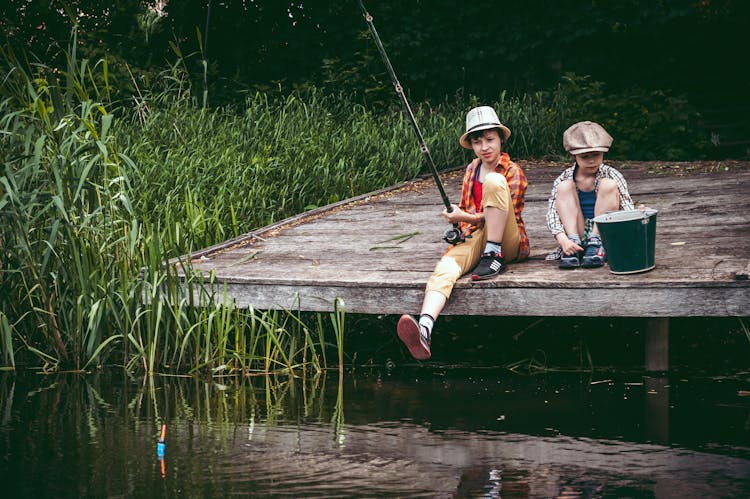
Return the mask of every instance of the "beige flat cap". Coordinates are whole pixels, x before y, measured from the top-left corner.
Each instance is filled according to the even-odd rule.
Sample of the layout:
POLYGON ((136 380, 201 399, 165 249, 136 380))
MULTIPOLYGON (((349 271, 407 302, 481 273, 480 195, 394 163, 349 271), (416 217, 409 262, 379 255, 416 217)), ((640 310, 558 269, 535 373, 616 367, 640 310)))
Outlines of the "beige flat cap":
POLYGON ((607 152, 612 144, 613 139, 602 126, 597 123, 589 121, 584 121, 573 124, 563 133, 563 147, 571 154, 576 155, 594 151, 603 152, 607 152))

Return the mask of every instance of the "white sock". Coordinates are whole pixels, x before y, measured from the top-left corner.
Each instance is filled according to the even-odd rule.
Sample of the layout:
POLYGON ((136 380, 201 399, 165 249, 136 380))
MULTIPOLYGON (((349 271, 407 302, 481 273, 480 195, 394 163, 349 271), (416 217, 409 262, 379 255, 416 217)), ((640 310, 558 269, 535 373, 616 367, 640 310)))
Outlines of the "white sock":
POLYGON ((419 319, 419 323, 421 327, 425 328, 429 336, 433 328, 435 319, 428 314, 422 314, 419 319))
POLYGON ((496 243, 491 241, 487 241, 484 251, 484 253, 488 253, 493 252, 498 254, 502 254, 502 250, 501 243, 496 243))

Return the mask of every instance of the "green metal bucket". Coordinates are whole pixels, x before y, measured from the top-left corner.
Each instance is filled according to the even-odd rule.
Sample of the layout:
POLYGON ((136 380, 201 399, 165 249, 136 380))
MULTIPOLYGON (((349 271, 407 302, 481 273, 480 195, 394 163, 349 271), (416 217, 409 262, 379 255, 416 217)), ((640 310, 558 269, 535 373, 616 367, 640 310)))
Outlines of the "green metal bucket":
POLYGON ((613 274, 626 274, 642 272, 653 269, 655 265, 655 259, 656 209, 646 209, 645 211, 631 210, 612 212, 597 216, 593 219, 597 226, 602 239, 610 270, 613 274))

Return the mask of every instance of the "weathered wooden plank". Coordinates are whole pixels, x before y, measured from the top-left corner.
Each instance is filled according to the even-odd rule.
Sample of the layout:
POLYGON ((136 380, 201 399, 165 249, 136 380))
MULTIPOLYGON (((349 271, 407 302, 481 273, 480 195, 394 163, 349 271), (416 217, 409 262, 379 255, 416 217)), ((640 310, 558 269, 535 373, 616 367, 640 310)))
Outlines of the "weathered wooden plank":
MULTIPOLYGON (((588 286, 576 288, 483 288, 458 286, 445 310, 444 315, 508 316, 556 316, 563 315, 618 317, 695 317, 750 316, 747 287, 723 288, 668 287, 664 288, 592 288, 588 286), (575 307, 567 308, 572 303, 575 307)), ((350 312, 370 314, 388 314, 417 313, 423 296, 423 289, 416 287, 345 286, 304 284, 283 284, 275 282, 266 284, 248 283, 227 283, 216 288, 216 302, 223 302, 225 292, 235 306, 265 309, 285 309, 324 312, 333 310, 335 300, 342 300, 344 309, 350 312)))
MULTIPOLYGON (((331 277, 347 273, 355 274, 360 270, 400 273, 411 270, 431 271, 444 246, 435 243, 434 258, 419 258, 406 265, 401 261, 409 256, 398 250, 385 249, 369 255, 357 255, 355 259, 350 252, 334 249, 322 254, 303 254, 292 248, 283 249, 276 248, 271 252, 258 251, 253 259, 247 261, 240 255, 233 257, 227 255, 205 263, 213 269, 234 269, 237 275, 253 274, 270 275, 283 273, 303 275, 307 272, 330 273, 331 277)), ((531 261, 519 263, 511 262, 509 271, 497 283, 513 279, 517 274, 519 279, 530 280, 551 279, 563 281, 581 279, 596 281, 624 282, 628 279, 671 282, 686 279, 700 279, 705 280, 718 279, 720 273, 736 273, 745 267, 744 261, 729 253, 731 245, 726 253, 704 254, 693 250, 688 242, 669 253, 657 250, 656 255, 657 266, 646 279, 641 276, 614 276, 608 273, 606 268, 575 271, 561 275, 554 263, 541 261, 547 252, 534 253, 531 261)), ((430 253, 424 250, 423 255, 430 253)))
MULTIPOLYGON (((673 286, 686 287, 726 287, 735 285, 744 286, 743 283, 734 284, 736 274, 744 269, 743 262, 718 262, 707 268, 695 267, 675 276, 673 270, 665 265, 659 265, 648 279, 643 279, 642 274, 622 275, 611 274, 606 268, 596 269, 583 269, 567 271, 563 276, 555 264, 546 262, 526 262, 518 264, 510 264, 508 272, 488 282, 471 282, 468 277, 463 277, 458 284, 470 283, 475 287, 521 288, 540 287, 557 288, 593 286, 600 287, 640 288, 673 286)), ((433 268, 432 262, 404 269, 391 265, 375 262, 371 265, 340 264, 338 273, 325 266, 313 262, 309 265, 288 266, 269 264, 255 267, 253 273, 228 268, 232 275, 226 276, 221 280, 242 283, 308 283, 314 280, 337 285, 374 285, 387 287, 413 284, 415 279, 426 281, 433 268), (393 275, 399 278, 383 279, 384 275, 393 275), (268 271, 258 273, 258 269, 268 271)))
MULTIPOLYGON (((550 268, 548 272, 530 276, 510 271, 490 284, 478 283, 471 283, 476 289, 482 289, 482 286, 503 289, 511 288, 518 289, 544 288, 551 289, 564 289, 568 288, 579 289, 659 289, 683 287, 701 289, 698 285, 701 281, 714 277, 709 271, 701 273, 699 268, 689 276, 667 281, 645 281, 635 279, 629 282, 612 278, 607 274, 592 275, 589 271, 578 271, 562 280, 558 277, 556 268, 550 268)), ((396 289, 401 287, 418 285, 421 289, 432 271, 431 266, 420 269, 412 269, 402 272, 398 281, 385 281, 381 278, 386 271, 379 268, 365 269, 353 269, 334 276, 326 271, 321 272, 311 269, 303 277, 295 279, 293 276, 301 274, 292 272, 281 274, 269 274, 270 278, 260 279, 224 278, 222 282, 231 282, 239 284, 257 284, 269 286, 275 283, 298 285, 314 283, 319 286, 325 285, 354 287, 363 286, 386 289, 396 289)), ((729 268, 721 274, 727 281, 708 283, 703 288, 728 288, 731 280, 735 280, 736 268, 729 268)), ((471 282, 466 277, 457 283, 457 289, 461 289, 463 284, 471 282)))
MULTIPOLYGON (((606 269, 583 269, 571 271, 563 277, 555 264, 538 261, 510 264, 509 269, 504 275, 492 280, 492 287, 564 287, 571 283, 588 283, 601 287, 625 286, 633 282, 642 287, 672 284, 698 284, 702 282, 710 282, 716 285, 722 285, 736 279, 736 275, 746 271, 744 263, 731 260, 697 262, 692 268, 662 262, 657 264, 657 268, 651 271, 654 275, 647 280, 638 275, 624 276, 613 275, 606 269), (670 275, 678 271, 682 274, 674 276, 670 275), (703 262, 705 267, 697 266, 703 262)), ((330 282, 365 282, 366 276, 373 276, 375 280, 396 284, 403 282, 412 282, 411 276, 415 275, 425 279, 435 266, 431 260, 422 260, 406 268, 394 263, 377 261, 367 264, 353 262, 339 263, 334 260, 322 261, 313 260, 307 262, 297 261, 285 265, 272 261, 260 261, 253 267, 252 272, 241 266, 215 264, 212 268, 218 275, 225 274, 223 280, 267 282, 297 276, 298 283, 312 280, 330 282), (252 278, 256 274, 262 274, 265 278, 252 278), (251 276, 245 280, 241 276, 251 276)))
MULTIPOLYGON (((309 255, 313 249, 317 249, 321 238, 327 238, 331 241, 315 253, 322 256, 333 253, 340 254, 349 254, 350 259, 369 259, 385 253, 404 253, 404 257, 417 253, 436 256, 442 254, 448 246, 442 240, 443 231, 450 226, 444 225, 435 232, 404 232, 400 231, 383 233, 371 230, 354 241, 341 240, 337 234, 325 231, 298 232, 281 239, 264 244, 247 245, 223 254, 205 255, 210 259, 226 258, 239 260, 243 258, 254 258, 274 252, 282 254, 309 255)), ((725 250, 737 255, 750 245, 750 234, 744 227, 734 224, 722 224, 721 228, 690 224, 686 221, 682 223, 661 224, 657 221, 656 251, 663 256, 678 255, 686 251, 702 254, 712 255, 725 250), (733 246, 725 246, 733 242, 733 246)), ((555 242, 549 234, 540 235, 533 232, 529 234, 532 252, 547 253, 555 248, 555 242)))

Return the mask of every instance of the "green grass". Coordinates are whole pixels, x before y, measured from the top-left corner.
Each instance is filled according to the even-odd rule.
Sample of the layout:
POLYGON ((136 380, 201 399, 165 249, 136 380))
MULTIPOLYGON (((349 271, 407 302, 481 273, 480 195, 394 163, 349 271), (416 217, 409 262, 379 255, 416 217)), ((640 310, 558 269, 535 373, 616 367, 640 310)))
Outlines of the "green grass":
MULTIPOLYGON (((89 370, 116 363, 134 372, 204 372, 215 374, 282 372, 291 376, 308 369, 318 372, 328 367, 321 351, 332 346, 323 343, 325 323, 302 317, 298 311, 267 311, 233 308, 217 285, 204 286, 201 277, 184 267, 185 284, 168 258, 222 240, 231 235, 298 210, 300 206, 267 206, 264 200, 278 183, 256 192, 246 192, 236 186, 255 186, 278 173, 278 158, 245 161, 263 153, 242 142, 231 149, 232 135, 225 142, 204 140, 235 128, 225 111, 201 110, 168 89, 148 103, 148 116, 108 100, 106 63, 91 66, 71 58, 66 72, 42 66, 27 67, 7 51, 3 55, 5 73, 0 104, 2 156, 0 211, 2 225, 0 291, 0 356, 3 366, 35 365, 45 370, 89 370), (159 120, 167 120, 166 137, 159 120)), ((251 133, 252 116, 246 116, 242 133, 251 133)), ((284 190, 275 199, 297 196, 284 190)), ((297 178, 291 169, 282 178, 297 178)), ((296 189, 309 189, 309 178, 304 184, 296 189)), ((306 161, 312 153, 299 155, 306 161)))

